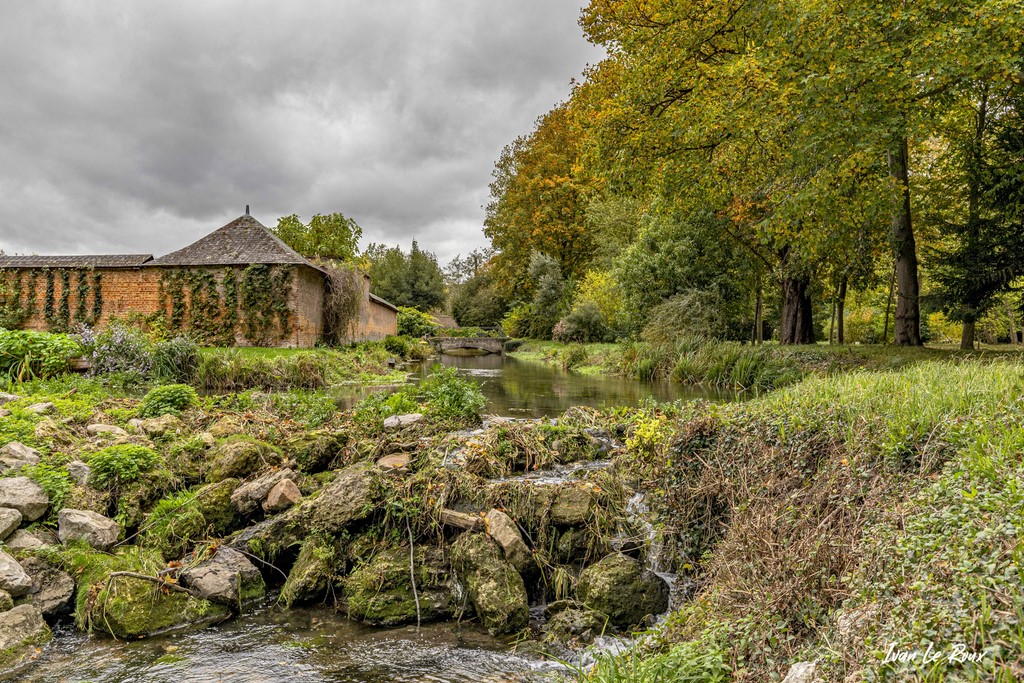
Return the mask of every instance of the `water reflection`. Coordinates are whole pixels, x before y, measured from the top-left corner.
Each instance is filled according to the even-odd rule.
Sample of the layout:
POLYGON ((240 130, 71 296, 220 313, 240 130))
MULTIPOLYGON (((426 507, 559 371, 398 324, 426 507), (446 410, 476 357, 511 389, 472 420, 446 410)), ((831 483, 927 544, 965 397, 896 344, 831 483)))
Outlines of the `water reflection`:
POLYGON ((486 355, 464 356, 444 355, 437 359, 432 359, 416 370, 421 378, 440 365, 460 368, 460 372, 477 380, 488 400, 487 412, 504 416, 537 417, 558 415, 576 404, 596 407, 611 406, 633 406, 649 398, 662 402, 684 399, 704 398, 717 401, 731 400, 735 395, 731 392, 687 386, 665 382, 645 382, 612 376, 569 373, 549 364, 519 360, 512 356, 486 355))

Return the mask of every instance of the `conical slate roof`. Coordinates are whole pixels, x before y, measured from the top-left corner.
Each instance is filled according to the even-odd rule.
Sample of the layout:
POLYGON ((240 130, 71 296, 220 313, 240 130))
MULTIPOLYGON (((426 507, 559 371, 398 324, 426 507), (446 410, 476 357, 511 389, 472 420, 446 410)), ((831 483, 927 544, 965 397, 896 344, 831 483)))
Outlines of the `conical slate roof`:
POLYGON ((245 214, 197 241, 181 249, 148 262, 146 266, 216 266, 262 264, 285 264, 304 265, 320 270, 316 266, 287 245, 249 214, 245 214))

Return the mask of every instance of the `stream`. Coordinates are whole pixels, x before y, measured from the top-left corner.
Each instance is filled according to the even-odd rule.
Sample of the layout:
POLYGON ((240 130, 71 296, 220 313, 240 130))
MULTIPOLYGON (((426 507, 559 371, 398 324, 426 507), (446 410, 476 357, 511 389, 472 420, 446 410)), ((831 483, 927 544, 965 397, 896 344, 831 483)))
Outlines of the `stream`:
MULTIPOLYGON (((79 633, 67 624, 57 627, 54 641, 41 652, 35 662, 6 680, 66 683, 126 683, 140 681, 159 683, 322 681, 353 683, 422 682, 440 683, 517 682, 548 680, 552 663, 515 655, 507 641, 493 637, 475 623, 438 623, 416 628, 376 629, 361 625, 326 607, 279 609, 270 596, 261 607, 237 619, 196 632, 159 636, 125 643, 79 633)), ((602 376, 572 374, 550 365, 494 355, 444 356, 413 367, 413 381, 423 378, 439 365, 455 367, 478 382, 489 403, 484 411, 493 415, 522 418, 551 417, 575 405, 602 406, 634 405, 649 399, 661 402, 685 399, 733 400, 733 395, 712 390, 602 376)), ((596 461, 559 470, 526 474, 528 478, 560 480, 579 478, 592 468, 606 466, 608 461, 596 461)), ((631 512, 638 516, 643 509, 642 497, 631 502, 631 512)), ((357 400, 363 392, 350 392, 345 402, 357 400)))

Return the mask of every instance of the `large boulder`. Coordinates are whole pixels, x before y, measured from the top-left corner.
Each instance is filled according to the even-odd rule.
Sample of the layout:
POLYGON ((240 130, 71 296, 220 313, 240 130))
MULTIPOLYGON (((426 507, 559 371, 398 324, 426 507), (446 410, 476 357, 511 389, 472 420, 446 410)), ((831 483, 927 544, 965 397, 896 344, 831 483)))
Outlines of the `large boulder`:
POLYGON ((243 554, 227 546, 219 546, 211 557, 180 573, 180 578, 183 583, 198 592, 203 599, 238 607, 245 602, 264 595, 265 585, 260 572, 243 554))
POLYGON ((231 503, 240 514, 247 515, 255 511, 266 498, 270 491, 281 481, 285 479, 290 479, 296 476, 292 469, 285 468, 262 475, 251 481, 243 483, 235 489, 231 496, 231 503))
POLYGON ((283 461, 281 451, 270 444, 246 437, 233 437, 218 444, 210 453, 211 463, 208 479, 213 482, 228 478, 247 478, 267 468, 278 465, 283 461))
POLYGON ((20 469, 22 466, 39 464, 40 459, 40 452, 17 441, 8 443, 0 448, 0 471, 20 469))
POLYGON ((521 575, 504 557, 501 549, 488 535, 477 533, 464 533, 457 538, 451 549, 453 566, 466 589, 469 600, 484 626, 493 634, 515 633, 527 626, 529 619, 529 609, 527 593, 521 575))
POLYGON ((501 547, 507 560, 522 574, 535 566, 531 550, 526 544, 516 523, 505 513, 496 509, 491 509, 485 517, 486 527, 487 532, 501 547))
POLYGON ((91 511, 66 508, 61 510, 58 516, 58 537, 62 543, 66 544, 81 539, 97 550, 107 550, 114 546, 121 531, 120 525, 112 519, 91 511))
POLYGON ((344 575, 345 563, 337 541, 329 540, 322 537, 310 535, 303 543, 297 558, 289 573, 279 595, 279 602, 286 607, 322 600, 335 583, 344 575))
POLYGON ((10 537, 19 527, 23 519, 22 515, 18 510, 11 508, 0 508, 0 541, 3 541, 10 537))
POLYGON ((364 463, 359 463, 339 471, 334 480, 320 494, 313 506, 312 527, 331 533, 339 533, 352 523, 368 516, 373 509, 377 499, 376 495, 374 473, 370 466, 364 463))
POLYGON ((324 430, 315 430, 292 437, 285 443, 285 449, 290 458, 294 460, 298 469, 307 473, 316 473, 327 469, 339 460, 349 439, 346 433, 324 430))
POLYGON ((11 477, 0 479, 0 507, 12 508, 21 513, 25 521, 34 521, 42 517, 46 512, 49 506, 49 499, 44 489, 34 481, 26 477, 11 477))
POLYGON ((553 614, 543 626, 544 636, 543 641, 548 644, 555 644, 575 646, 592 642, 596 637, 603 635, 608 625, 608 617, 596 611, 578 607, 570 607, 553 614))
POLYGON ((44 644, 51 638, 51 634, 38 607, 31 604, 22 604, 0 614, 0 670, 8 670, 17 666, 35 654, 36 649, 44 644))
POLYGON ((417 596, 420 621, 424 623, 454 617, 459 612, 460 602, 456 584, 449 569, 449 562, 442 552, 430 546, 423 545, 415 547, 413 566, 416 579, 416 591, 414 595, 410 573, 410 553, 408 548, 392 548, 377 553, 351 571, 344 581, 346 603, 349 617, 376 626, 394 626, 407 623, 415 623, 417 619, 417 596))
POLYGON ((31 531, 23 529, 19 529, 3 542, 9 550, 23 550, 37 548, 55 544, 57 539, 50 539, 49 536, 43 537, 43 534, 38 530, 31 531))
POLYGON ((26 597, 27 601, 39 608, 45 618, 51 619, 55 618, 69 611, 75 590, 75 583, 69 574, 55 567, 38 557, 29 557, 21 561, 21 565, 32 580, 32 586, 26 597))
POLYGON ((30 577, 18 561, 8 553, 0 551, 0 589, 7 591, 11 596, 18 597, 24 595, 30 591, 32 587, 32 581, 30 577))
POLYGON ((272 516, 258 523, 241 530, 232 535, 228 541, 230 546, 251 554, 263 561, 272 563, 279 554, 287 549, 301 544, 305 538, 309 535, 313 501, 307 499, 300 504, 278 515, 272 516))
POLYGON ((94 628, 120 639, 133 639, 179 629, 200 627, 221 621, 230 616, 230 610, 226 606, 171 589, 166 589, 151 581, 131 576, 121 575, 112 577, 108 576, 96 585, 101 586, 95 600, 86 606, 87 614, 84 620, 94 628))
POLYGON ((592 485, 576 483, 564 484, 558 488, 550 509, 550 520, 553 524, 569 526, 580 526, 585 524, 589 521, 594 504, 594 494, 592 485))
POLYGON ((578 598, 589 608, 605 614, 615 626, 626 627, 643 624, 650 616, 661 614, 668 609, 670 588, 667 583, 655 573, 646 569, 635 559, 617 553, 609 556, 581 571, 577 588, 578 598))

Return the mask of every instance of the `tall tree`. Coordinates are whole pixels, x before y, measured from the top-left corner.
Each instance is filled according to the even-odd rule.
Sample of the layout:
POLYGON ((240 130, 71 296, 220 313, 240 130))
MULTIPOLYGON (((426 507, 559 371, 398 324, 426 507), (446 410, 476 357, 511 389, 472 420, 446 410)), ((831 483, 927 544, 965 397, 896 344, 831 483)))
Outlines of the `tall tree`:
POLYGON ((276 226, 270 230, 284 242, 304 256, 343 261, 352 261, 358 253, 358 242, 362 235, 362 230, 354 220, 337 212, 327 215, 317 214, 312 216, 308 224, 302 222, 297 214, 281 217, 276 226))
POLYGON ((427 312, 442 306, 445 300, 445 294, 443 274, 434 254, 419 248, 418 243, 414 240, 407 255, 399 246, 389 247, 378 244, 369 244, 363 256, 367 271, 371 278, 372 291, 396 306, 412 307, 427 312))

